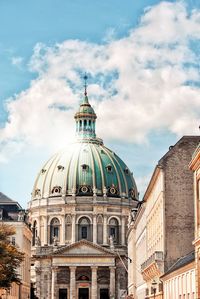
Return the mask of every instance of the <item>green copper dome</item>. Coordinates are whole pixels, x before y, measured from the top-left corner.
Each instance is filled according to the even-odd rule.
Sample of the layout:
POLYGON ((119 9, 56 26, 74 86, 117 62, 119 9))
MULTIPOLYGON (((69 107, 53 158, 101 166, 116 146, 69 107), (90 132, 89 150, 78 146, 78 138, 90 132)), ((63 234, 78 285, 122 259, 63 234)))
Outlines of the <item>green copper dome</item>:
POLYGON ((104 195, 118 197, 122 197, 136 199, 138 198, 138 194, 135 182, 133 178, 132 174, 124 162, 113 152, 100 143, 81 142, 77 142, 68 147, 67 149, 56 154, 43 166, 36 180, 33 192, 33 198, 44 197, 44 198, 61 195, 95 195, 100 196, 104 195))
POLYGON ((96 114, 88 101, 86 88, 85 84, 85 96, 78 111, 75 115, 77 142, 73 143, 66 149, 56 154, 48 161, 44 165, 39 173, 35 183, 32 195, 32 199, 41 198, 46 198, 58 196, 103 196, 128 198, 138 200, 138 194, 136 185, 132 174, 124 162, 112 151, 103 145, 103 140, 96 138, 95 132, 96 114))

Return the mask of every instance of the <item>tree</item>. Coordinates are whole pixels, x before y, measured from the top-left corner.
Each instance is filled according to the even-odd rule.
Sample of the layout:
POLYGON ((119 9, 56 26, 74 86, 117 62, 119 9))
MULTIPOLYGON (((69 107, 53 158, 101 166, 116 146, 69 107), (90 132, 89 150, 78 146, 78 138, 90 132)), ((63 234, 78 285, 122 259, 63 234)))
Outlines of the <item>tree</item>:
POLYGON ((10 237, 15 234, 15 230, 13 226, 4 224, 5 223, 0 223, 0 288, 8 288, 11 286, 12 282, 20 283, 20 279, 17 270, 23 260, 24 253, 20 252, 16 246, 12 245, 10 241, 10 237))

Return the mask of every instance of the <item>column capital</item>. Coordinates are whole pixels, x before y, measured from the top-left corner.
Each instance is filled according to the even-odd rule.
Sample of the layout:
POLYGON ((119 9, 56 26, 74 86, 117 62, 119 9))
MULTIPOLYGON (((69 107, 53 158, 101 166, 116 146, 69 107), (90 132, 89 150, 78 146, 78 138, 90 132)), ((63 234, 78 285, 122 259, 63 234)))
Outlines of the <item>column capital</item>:
POLYGON ((69 266, 70 271, 75 271, 77 267, 75 266, 69 266))
POLYGON ((110 271, 111 270, 115 270, 116 268, 116 266, 109 266, 110 271))
POLYGON ((99 266, 92 266, 90 267, 92 271, 97 271, 98 267, 99 266))
POLYGON ((57 272, 59 267, 57 266, 51 266, 52 271, 56 272, 56 270, 57 272))

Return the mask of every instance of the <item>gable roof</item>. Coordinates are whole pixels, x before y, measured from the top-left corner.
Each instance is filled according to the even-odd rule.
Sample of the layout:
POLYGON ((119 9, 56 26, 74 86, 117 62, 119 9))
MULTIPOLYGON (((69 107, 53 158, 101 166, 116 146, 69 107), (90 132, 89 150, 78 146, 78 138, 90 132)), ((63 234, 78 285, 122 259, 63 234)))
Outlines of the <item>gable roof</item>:
POLYGON ((162 277, 163 277, 182 267, 183 267, 188 264, 194 261, 195 259, 195 252, 193 251, 184 256, 178 259, 168 270, 162 277))
POLYGON ((0 192, 0 203, 15 203, 15 202, 4 194, 5 193, 0 192))
POLYGON ((101 255, 115 256, 115 253, 112 251, 97 244, 95 244, 87 240, 82 239, 82 240, 79 241, 71 244, 60 247, 52 253, 54 254, 52 255, 63 255, 68 253, 68 255, 87 255, 87 253, 85 250, 86 248, 95 250, 93 251, 95 252, 88 252, 89 255, 101 255), (73 252, 73 249, 77 249, 80 248, 80 252, 73 252), (81 246, 83 251, 81 254, 81 246))
POLYGON ((18 210, 22 210, 22 208, 18 202, 13 200, 4 194, 5 193, 0 192, 0 205, 5 207, 6 209, 6 206, 16 206, 18 210))
POLYGON ((190 142, 195 142, 197 146, 200 141, 200 136, 196 135, 198 136, 192 136, 188 135, 190 136, 184 136, 178 140, 175 144, 175 145, 170 146, 169 149, 165 155, 158 161, 158 165, 163 166, 164 161, 173 154, 175 149, 181 144, 185 142, 189 143, 190 142))

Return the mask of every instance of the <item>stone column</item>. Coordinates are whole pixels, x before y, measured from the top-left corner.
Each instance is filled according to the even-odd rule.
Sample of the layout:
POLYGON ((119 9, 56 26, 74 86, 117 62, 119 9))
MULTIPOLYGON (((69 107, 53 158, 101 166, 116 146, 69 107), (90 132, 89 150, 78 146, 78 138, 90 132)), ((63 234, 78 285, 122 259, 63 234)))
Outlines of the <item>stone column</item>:
POLYGON ((43 219, 44 223, 44 237, 43 244, 46 245, 48 244, 48 240, 47 236, 48 232, 47 234, 48 231, 47 218, 46 215, 43 219))
POLYGON ((51 298, 50 294, 51 294, 52 280, 51 273, 51 269, 49 269, 47 277, 48 277, 47 288, 47 298, 51 298))
POLYGON ((75 215, 72 215, 72 229, 71 242, 74 243, 75 243, 75 238, 76 226, 75 219, 75 215))
POLYGON ((62 225, 61 228, 62 226, 62 231, 61 244, 65 244, 65 215, 63 215, 62 218, 62 225))
POLYGON ((41 241, 41 231, 40 225, 41 225, 40 217, 39 215, 37 222, 37 237, 39 237, 41 241))
POLYGON ((106 245, 107 245, 108 241, 107 232, 107 217, 108 216, 104 215, 103 224, 103 244, 106 245))
POLYGON ((56 297, 55 291, 55 287, 57 283, 57 271, 58 267, 52 267, 52 282, 51 295, 51 299, 55 299, 56 297))
POLYGON ((122 217, 121 226, 121 244, 124 245, 125 245, 125 217, 122 217))
POLYGON ((69 267, 70 269, 70 299, 75 299, 76 297, 76 267, 69 267))
POLYGON ((97 218, 95 214, 93 217, 93 243, 97 243, 97 218))
POLYGON ((97 271, 98 267, 91 267, 92 272, 92 276, 91 289, 91 299, 97 299, 97 271))
POLYGON ((110 298, 114 299, 115 297, 115 267, 109 267, 110 269, 110 298))

